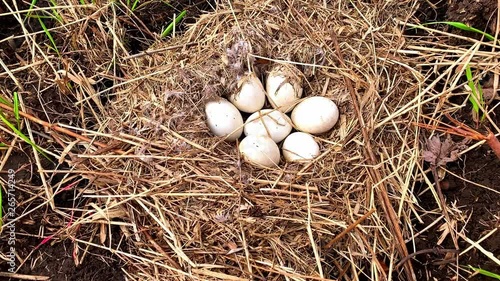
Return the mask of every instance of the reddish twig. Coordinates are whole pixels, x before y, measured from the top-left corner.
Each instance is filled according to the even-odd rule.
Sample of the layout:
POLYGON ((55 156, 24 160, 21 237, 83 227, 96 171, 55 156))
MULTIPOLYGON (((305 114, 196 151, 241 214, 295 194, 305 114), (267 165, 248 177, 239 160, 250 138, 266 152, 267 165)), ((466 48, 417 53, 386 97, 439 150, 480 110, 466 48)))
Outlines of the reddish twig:
POLYGON ((325 249, 328 249, 332 247, 333 245, 334 244, 344 236, 354 229, 356 227, 367 218, 377 210, 375 209, 371 209, 370 211, 361 217, 343 231, 330 241, 325 247, 325 249))
POLYGON ((448 124, 438 121, 443 126, 435 126, 426 124, 418 123, 413 123, 416 125, 423 128, 434 130, 451 134, 478 141, 485 141, 490 147, 498 158, 500 159, 500 142, 493 133, 489 129, 487 135, 483 135, 474 129, 458 121, 452 117, 447 113, 444 115, 456 126, 452 126, 448 124))
MULTIPOLYGON (((108 148, 108 145, 97 141, 93 141, 93 140, 89 138, 76 133, 70 130, 63 128, 59 126, 42 120, 34 116, 24 112, 19 111, 19 115, 27 119, 44 127, 67 135, 75 138, 79 140, 94 144, 99 147, 104 149, 108 148)), ((13 112, 13 108, 5 104, 0 103, 0 108, 13 112)), ((113 151, 119 154, 124 154, 126 153, 122 150, 117 149, 113 151)))

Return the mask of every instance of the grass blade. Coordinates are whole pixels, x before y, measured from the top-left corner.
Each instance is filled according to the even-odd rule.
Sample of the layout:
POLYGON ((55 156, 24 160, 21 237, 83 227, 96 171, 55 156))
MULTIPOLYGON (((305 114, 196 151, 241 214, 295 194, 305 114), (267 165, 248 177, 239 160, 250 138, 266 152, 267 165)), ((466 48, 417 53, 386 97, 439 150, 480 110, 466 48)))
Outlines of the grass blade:
POLYGON ((163 38, 169 35, 173 30, 175 25, 176 25, 183 19, 187 12, 185 11, 187 10, 183 10, 175 19, 173 22, 171 22, 161 34, 161 38, 163 38))
POLYGON ((467 25, 463 23, 459 22, 448 22, 444 21, 442 22, 432 22, 423 24, 423 25, 444 24, 460 29, 465 31, 474 32, 482 35, 486 38, 493 41, 495 40, 495 37, 492 35, 483 31, 467 25))
POLYGON ((3 113, 4 112, 0 112, 0 120, 12 130, 18 136, 27 143, 31 145, 33 148, 50 161, 52 162, 50 159, 43 150, 42 150, 26 136, 20 131, 10 122, 7 119, 3 113))
POLYGON ((14 92, 14 98, 13 96, 14 103, 13 108, 14 114, 17 124, 17 128, 20 128, 20 124, 19 107, 19 102, 18 93, 16 92, 14 92))
POLYGON ((1 97, 0 98, 0 103, 2 103, 11 106, 9 107, 13 107, 13 104, 11 103, 7 100, 1 97))
POLYGON ((55 52, 60 56, 60 54, 58 50, 57 46, 54 39, 49 31, 43 22, 44 21, 40 18, 38 18, 40 24, 45 33, 49 39, 49 40, 51 43, 55 52))
POLYGON ((63 20, 62 16, 58 13, 56 8, 57 6, 57 2, 54 0, 50 0, 48 1, 52 4, 53 8, 51 9, 53 14, 53 18, 55 18, 59 23, 63 24, 63 20))
POLYGON ((30 17, 32 12, 32 10, 36 4, 37 2, 37 0, 32 0, 30 4, 30 7, 28 8, 28 12, 25 17, 25 19, 30 17))
POLYGON ((135 1, 132 6, 131 9, 132 12, 135 11, 136 8, 139 3, 139 0, 135 0, 135 1))
POLYGON ((477 93, 475 83, 474 83, 471 70, 469 66, 467 66, 466 69, 466 76, 468 83, 469 88, 470 88, 472 93, 469 98, 469 100, 471 103, 473 107, 473 111, 477 113, 479 112, 479 100, 477 97, 477 93))
MULTIPOLYGON (((473 117, 477 123, 479 119, 479 115, 480 105, 483 106, 484 104, 484 100, 482 88, 480 84, 481 83, 474 83, 473 79, 472 72, 469 65, 467 65, 465 69, 466 71, 467 84, 471 90, 471 94, 468 99, 471 103, 473 108, 473 117)), ((481 120, 482 120, 487 116, 483 113, 482 117, 481 115, 481 120)))
POLYGON ((499 280, 500 280, 500 275, 495 273, 489 272, 489 271, 474 267, 469 265, 468 267, 473 270, 477 272, 482 275, 493 278, 499 280))

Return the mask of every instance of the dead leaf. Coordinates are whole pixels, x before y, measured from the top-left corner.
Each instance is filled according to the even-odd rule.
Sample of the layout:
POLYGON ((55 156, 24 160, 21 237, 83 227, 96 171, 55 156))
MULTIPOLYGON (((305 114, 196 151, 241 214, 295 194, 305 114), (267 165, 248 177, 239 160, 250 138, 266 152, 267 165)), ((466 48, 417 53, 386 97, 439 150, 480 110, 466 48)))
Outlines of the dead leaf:
POLYGON ((456 143, 452 141, 449 135, 443 143, 438 136, 434 136, 428 140, 427 139, 426 148, 423 152, 423 156, 425 161, 433 165, 438 166, 443 166, 447 163, 457 161, 459 158, 460 152, 466 148, 465 143, 469 140, 465 139, 461 143, 456 143))
POLYGON ((228 214, 226 214, 219 212, 214 216, 215 221, 220 222, 218 223, 223 223, 229 220, 230 219, 230 215, 228 214))
POLYGON ((231 241, 229 242, 227 242, 227 246, 230 250, 226 253, 227 255, 235 253, 240 251, 244 249, 242 248, 238 248, 236 243, 231 241))
POLYGON ((237 248, 237 246, 235 242, 229 241, 231 242, 227 242, 227 245, 230 250, 236 250, 237 248))

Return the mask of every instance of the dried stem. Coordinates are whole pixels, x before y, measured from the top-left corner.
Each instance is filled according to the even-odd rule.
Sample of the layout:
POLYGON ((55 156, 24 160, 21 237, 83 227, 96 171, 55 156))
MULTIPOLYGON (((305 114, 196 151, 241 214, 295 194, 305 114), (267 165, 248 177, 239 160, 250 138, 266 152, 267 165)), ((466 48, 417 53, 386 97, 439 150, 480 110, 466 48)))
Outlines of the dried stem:
MULTIPOLYGON (((390 225, 396 237, 398 248, 401 256, 404 257, 408 255, 408 251, 399 225, 399 221, 393 208, 387 193, 386 183, 382 178, 378 169, 370 168, 370 172, 373 178, 373 182, 381 183, 380 186, 380 191, 376 193, 381 202, 390 225)), ((372 149, 369 136, 366 129, 363 117, 361 113, 357 98, 358 98, 355 90, 350 79, 344 75, 344 80, 348 88, 355 111, 364 140, 365 152, 368 156, 368 161, 373 168, 377 165, 377 161, 372 149)), ((342 67, 347 68, 342 55, 339 45, 336 33, 332 31, 332 36, 339 61, 342 67)), ((408 280, 417 280, 410 259, 405 264, 405 270, 408 280)))
POLYGON ((375 209, 371 209, 370 211, 361 217, 339 234, 333 239, 325 246, 325 249, 327 249, 331 248, 334 244, 351 231, 361 223, 372 214, 377 210, 375 209))
MULTIPOLYGON (((108 145, 91 139, 59 126, 42 120, 34 116, 24 112, 19 111, 19 115, 31 121, 51 130, 56 131, 86 142, 93 144, 100 147, 100 148, 107 149, 108 145)), ((0 103, 0 108, 13 112, 13 108, 5 104, 0 103)), ((126 154, 123 150, 116 149, 115 152, 121 154, 126 154)))
POLYGON ((456 126, 451 126, 451 125, 438 121, 443 126, 434 126, 426 124, 418 123, 413 123, 416 125, 423 128, 434 130, 451 134, 474 140, 479 141, 485 141, 490 147, 498 158, 500 159, 500 142, 493 133, 489 129, 487 135, 484 135, 464 124, 455 119, 447 113, 444 115, 456 126))

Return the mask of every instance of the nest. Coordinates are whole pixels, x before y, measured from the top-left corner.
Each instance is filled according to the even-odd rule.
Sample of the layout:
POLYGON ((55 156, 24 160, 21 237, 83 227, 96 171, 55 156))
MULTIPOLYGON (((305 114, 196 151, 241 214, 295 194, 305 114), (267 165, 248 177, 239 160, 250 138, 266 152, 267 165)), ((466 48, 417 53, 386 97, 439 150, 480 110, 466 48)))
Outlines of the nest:
MULTIPOLYGON (((86 135, 107 145, 99 149, 88 148, 71 165, 92 183, 85 192, 95 207, 66 230, 73 234, 83 223, 100 231, 100 243, 112 245, 113 252, 127 262, 129 275, 145 280, 317 280, 386 275, 385 264, 393 264, 407 255, 403 240, 411 231, 410 214, 414 210, 410 179, 416 173, 418 140, 415 131, 407 128, 409 123, 417 120, 417 112, 399 110, 417 103, 419 76, 406 66, 397 51, 405 45, 398 20, 408 19, 412 14, 411 1, 335 1, 331 3, 281 0, 260 1, 219 2, 215 11, 202 15, 183 35, 152 46, 147 52, 119 57, 120 68, 124 75, 122 83, 113 87, 114 92, 98 120, 99 132, 85 131, 86 135), (205 123, 204 104, 213 98, 233 94, 238 75, 251 68, 262 79, 275 63, 293 63, 300 69, 304 79, 304 97, 315 95, 331 98, 339 106, 341 118, 333 130, 318 137, 322 155, 309 164, 283 163, 279 169, 261 169, 241 160, 236 144, 211 135, 205 123), (104 224, 119 231, 121 238, 109 235, 104 224)), ((394 268, 397 273, 408 274, 402 265, 394 268)))

